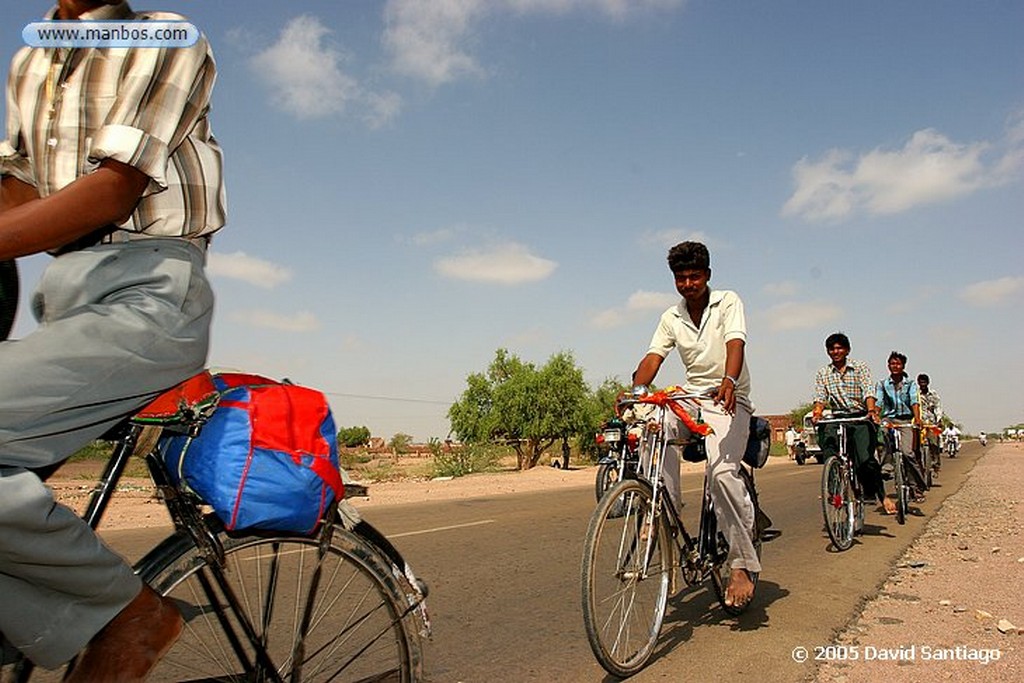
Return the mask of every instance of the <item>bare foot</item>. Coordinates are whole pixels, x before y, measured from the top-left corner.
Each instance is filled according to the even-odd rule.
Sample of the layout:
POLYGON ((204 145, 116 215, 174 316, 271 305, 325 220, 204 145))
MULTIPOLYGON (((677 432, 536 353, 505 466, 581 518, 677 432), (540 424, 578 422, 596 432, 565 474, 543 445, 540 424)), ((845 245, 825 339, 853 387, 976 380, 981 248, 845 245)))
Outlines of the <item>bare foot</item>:
POLYGON ((145 584, 140 594, 95 636, 66 679, 66 683, 94 683, 98 681, 115 681, 119 682, 142 681, 157 662, 170 648, 177 639, 183 627, 182 617, 172 601, 159 595, 145 584))
POLYGON ((896 514, 897 510, 895 502, 887 497, 883 501, 883 505, 884 513, 888 515, 892 515, 896 514))
POLYGON ((734 568, 731 572, 729 583, 726 590, 725 604, 728 606, 743 607, 753 598, 755 586, 748 571, 742 568, 734 568))

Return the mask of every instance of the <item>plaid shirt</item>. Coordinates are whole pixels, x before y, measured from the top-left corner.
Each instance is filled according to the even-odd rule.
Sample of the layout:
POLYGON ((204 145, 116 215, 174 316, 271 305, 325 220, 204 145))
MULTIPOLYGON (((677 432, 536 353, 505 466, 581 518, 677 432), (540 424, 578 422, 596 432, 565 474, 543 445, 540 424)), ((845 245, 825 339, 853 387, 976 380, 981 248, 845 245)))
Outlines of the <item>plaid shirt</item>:
MULTIPOLYGON (((0 175, 9 175, 35 187, 40 197, 46 197, 96 169, 102 160, 111 159, 130 165, 151 178, 129 220, 119 226, 123 230, 154 236, 198 236, 214 232, 226 222, 221 151, 210 130, 207 116, 216 70, 206 37, 201 38, 190 48, 23 48, 13 57, 7 88, 6 140, 0 141, 0 175)), ((126 2, 85 12, 83 20, 181 20, 181 15, 161 12, 134 13, 126 2)))
POLYGON ((934 390, 930 390, 927 394, 919 391, 919 403, 922 421, 927 424, 932 424, 937 425, 941 423, 942 415, 941 400, 938 394, 934 390))
POLYGON ((846 364, 842 371, 837 370, 831 363, 817 371, 815 382, 814 401, 836 410, 847 411, 866 411, 866 398, 874 396, 875 391, 869 367, 863 362, 847 359, 846 364))

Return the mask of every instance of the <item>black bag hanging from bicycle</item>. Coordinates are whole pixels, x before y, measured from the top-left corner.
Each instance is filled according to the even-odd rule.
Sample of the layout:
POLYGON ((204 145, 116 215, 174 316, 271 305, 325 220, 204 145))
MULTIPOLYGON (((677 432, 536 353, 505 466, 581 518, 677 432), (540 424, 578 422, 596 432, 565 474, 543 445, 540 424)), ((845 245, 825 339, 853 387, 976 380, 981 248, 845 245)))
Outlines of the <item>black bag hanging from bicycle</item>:
MULTIPOLYGON (((760 468, 765 465, 770 451, 771 431, 770 423, 764 418, 751 415, 749 429, 749 433, 742 461, 753 468, 760 468)), ((682 451, 682 459, 688 462, 703 462, 707 460, 705 438, 691 434, 689 442, 685 445, 682 451)))

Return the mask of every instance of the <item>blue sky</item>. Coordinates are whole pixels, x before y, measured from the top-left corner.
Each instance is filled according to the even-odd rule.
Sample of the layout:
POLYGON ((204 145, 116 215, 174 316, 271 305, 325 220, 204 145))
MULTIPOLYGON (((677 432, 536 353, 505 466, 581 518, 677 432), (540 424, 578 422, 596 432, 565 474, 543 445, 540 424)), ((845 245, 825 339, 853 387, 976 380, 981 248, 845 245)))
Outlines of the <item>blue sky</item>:
MULTIPOLYGON (((661 311, 676 300, 664 257, 668 247, 684 239, 703 239, 712 250, 713 286, 738 291, 746 305, 754 402, 762 413, 786 412, 810 398, 815 370, 827 362, 822 340, 838 328, 851 336, 854 356, 882 376, 890 349, 909 355, 908 372, 928 372, 950 415, 974 432, 1023 422, 1024 242, 1024 4, 1017 2, 765 2, 649 0, 394 0, 375 2, 165 2, 144 4, 185 14, 211 39, 220 70, 211 122, 226 155, 229 224, 214 241, 209 265, 218 295, 211 364, 293 379, 328 392, 339 425, 367 425, 375 435, 446 436, 448 407, 501 346, 538 365, 558 351, 571 350, 592 386, 613 375, 625 380, 644 353, 661 311)), ((5 64, 21 43, 21 29, 46 11, 45 2, 7 5, 0 54, 5 64)), ((49 257, 22 260, 23 289, 31 289, 49 257)), ((681 363, 673 356, 657 378, 662 385, 684 380, 681 363)), ((34 324, 23 305, 15 336, 26 334, 34 324)))

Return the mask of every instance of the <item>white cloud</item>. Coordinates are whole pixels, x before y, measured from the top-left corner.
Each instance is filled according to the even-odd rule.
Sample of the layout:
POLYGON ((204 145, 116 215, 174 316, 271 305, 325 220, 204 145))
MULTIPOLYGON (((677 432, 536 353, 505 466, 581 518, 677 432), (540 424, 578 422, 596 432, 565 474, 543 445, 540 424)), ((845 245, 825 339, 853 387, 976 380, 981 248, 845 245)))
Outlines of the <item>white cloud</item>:
POLYGON ((639 236, 638 241, 641 246, 663 247, 667 249, 681 242, 688 241, 695 241, 703 243, 710 248, 714 242, 702 231, 683 228, 672 228, 663 230, 650 230, 643 233, 639 236))
POLYGON ((250 256, 243 252, 235 252, 225 254, 211 251, 208 255, 207 270, 211 275, 225 277, 242 281, 266 289, 271 289, 291 279, 292 273, 289 268, 255 257, 250 256))
POLYGON ((595 12, 615 20, 621 20, 631 12, 662 9, 673 9, 682 5, 684 0, 389 0, 385 9, 386 28, 383 37, 384 46, 391 56, 392 68, 398 73, 423 81, 432 86, 439 86, 465 77, 483 77, 486 71, 471 52, 475 27, 487 16, 509 12, 521 15, 544 14, 564 14, 572 11, 595 12))
POLYGON ((640 290, 630 295, 624 306, 604 310, 599 312, 592 317, 590 323, 594 327, 601 329, 608 329, 624 325, 638 318, 636 314, 653 310, 662 311, 679 302, 679 296, 667 293, 640 290))
POLYGON ((1000 305, 1018 293, 1024 290, 1024 277, 1008 277, 979 282, 967 286, 960 294, 960 298, 972 305, 980 307, 992 307, 1000 305))
POLYGON ((364 120, 372 127, 378 127, 393 119, 401 109, 401 97, 391 92, 371 92, 362 87, 357 79, 344 71, 345 54, 329 43, 330 29, 314 16, 302 15, 292 19, 286 24, 276 42, 250 59, 250 66, 269 88, 274 105, 302 120, 341 115, 351 106, 358 107, 364 120))
POLYGON ((437 230, 426 232, 420 232, 413 235, 409 240, 410 243, 417 246, 426 246, 445 242, 454 238, 456 231, 450 228, 442 228, 437 230))
POLYGON ((456 279, 511 285, 542 280, 548 277, 557 267, 558 263, 532 254, 527 247, 512 241, 485 249, 467 249, 456 255, 440 259, 435 262, 435 269, 444 276, 456 279))
POLYGON ((250 310, 232 313, 230 317, 233 321, 253 327, 270 329, 279 331, 303 333, 315 331, 320 328, 320 322, 312 312, 302 311, 287 315, 261 310, 250 310))
POLYGON ((768 283, 763 286, 763 291, 770 296, 782 298, 795 296, 799 290, 799 286, 796 282, 790 281, 782 281, 774 283, 768 283))
POLYGON ((877 148, 858 157, 849 151, 835 149, 828 151, 818 162, 803 158, 792 168, 795 190, 782 209, 783 216, 797 216, 809 221, 838 220, 860 212, 876 215, 896 214, 912 208, 962 197, 983 188, 1001 185, 1015 177, 1024 164, 1024 136, 1012 121, 1004 138, 999 144, 981 141, 967 144, 956 143, 934 129, 916 131, 901 149, 891 150, 877 148))
POLYGON ((842 313, 842 309, 836 305, 823 302, 785 302, 767 309, 764 314, 768 319, 770 328, 776 331, 796 329, 806 329, 819 327, 840 317, 842 313))

